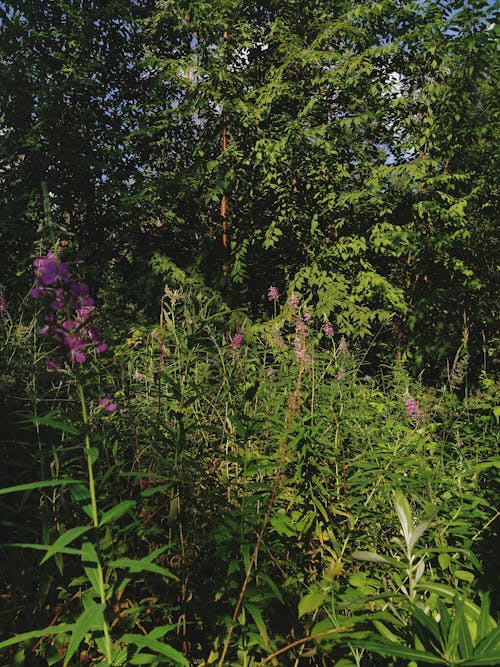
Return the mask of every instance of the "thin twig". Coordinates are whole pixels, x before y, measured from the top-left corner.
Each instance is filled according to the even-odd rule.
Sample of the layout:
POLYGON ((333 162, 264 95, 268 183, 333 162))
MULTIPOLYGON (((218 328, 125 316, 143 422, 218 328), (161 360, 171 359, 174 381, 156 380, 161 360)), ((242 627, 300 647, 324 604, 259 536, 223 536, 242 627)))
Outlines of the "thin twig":
POLYGON ((266 657, 262 661, 258 663, 256 667, 261 667, 265 664, 273 659, 277 656, 295 647, 316 639, 333 634, 351 629, 354 626, 345 626, 337 628, 333 628, 329 630, 320 632, 301 639, 295 641, 282 648, 266 657))

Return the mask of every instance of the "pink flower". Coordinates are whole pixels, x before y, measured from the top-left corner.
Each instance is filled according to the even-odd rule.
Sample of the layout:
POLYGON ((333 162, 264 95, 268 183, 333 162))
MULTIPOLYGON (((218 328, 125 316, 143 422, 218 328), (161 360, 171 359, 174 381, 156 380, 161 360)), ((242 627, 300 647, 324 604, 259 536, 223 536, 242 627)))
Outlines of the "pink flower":
POLYGON ((7 315, 6 300, 5 295, 3 291, 4 290, 0 288, 0 320, 4 321, 7 319, 7 315))
POLYGON ((100 407, 109 412, 116 410, 117 406, 117 405, 111 402, 111 398, 106 396, 100 399, 99 402, 100 407))
POLYGON ((300 299, 298 296, 292 295, 288 301, 289 305, 291 305, 296 311, 299 307, 300 303, 300 299))
POLYGON ((278 288, 272 286, 269 288, 268 295, 268 300, 271 301, 278 301, 279 297, 279 292, 278 288))
POLYGON ((133 375, 133 379, 137 381, 139 381, 141 380, 143 376, 142 375, 139 371, 135 371, 133 375))
POLYGON ((237 350, 241 349, 243 342, 243 336, 241 332, 236 332, 232 338, 230 335, 231 345, 231 346, 233 350, 237 350))
POLYGON ((425 415, 423 411, 419 406, 416 400, 412 398, 409 398, 404 401, 408 416, 410 420, 418 424, 420 424, 423 420, 425 415))
POLYGON ((333 326, 329 323, 328 323, 323 326, 323 333, 327 336, 331 337, 334 335, 334 331, 333 326))

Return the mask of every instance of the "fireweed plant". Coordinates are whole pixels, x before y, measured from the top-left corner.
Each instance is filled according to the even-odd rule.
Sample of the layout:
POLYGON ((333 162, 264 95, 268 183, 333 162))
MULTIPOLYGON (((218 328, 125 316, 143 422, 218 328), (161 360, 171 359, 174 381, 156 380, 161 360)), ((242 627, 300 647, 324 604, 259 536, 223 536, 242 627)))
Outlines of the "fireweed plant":
MULTIPOLYGON (((59 613, 55 615, 49 627, 20 634, 0 643, 0 650, 38 638, 32 652, 36 651, 45 639, 61 634, 65 640, 61 647, 62 667, 73 664, 73 657, 83 643, 101 664, 112 666, 149 663, 188 664, 182 654, 160 640, 170 628, 158 626, 150 635, 127 633, 113 640, 107 612, 113 596, 119 599, 134 574, 149 570, 168 578, 174 577, 169 571, 153 563, 154 553, 141 561, 125 558, 109 559, 109 536, 104 535, 111 523, 135 506, 135 501, 124 501, 104 512, 99 510, 97 502, 97 489, 94 465, 99 455, 98 448, 91 444, 91 419, 80 369, 96 355, 108 349, 95 322, 96 313, 94 300, 91 296, 88 285, 71 279, 68 265, 54 252, 48 252, 45 256, 34 259, 35 284, 30 293, 32 298, 42 302, 43 325, 38 333, 50 343, 50 350, 45 360, 46 372, 54 379, 65 377, 74 389, 81 411, 81 429, 77 430, 71 425, 58 422, 51 418, 45 420, 47 425, 53 425, 65 432, 83 434, 87 473, 87 493, 77 480, 64 477, 1 489, 0 494, 17 493, 34 489, 76 484, 80 487, 79 497, 85 512, 91 521, 91 525, 75 526, 60 534, 54 543, 48 546, 41 563, 63 554, 80 556, 85 576, 81 581, 87 583, 69 601, 81 598, 84 610, 74 623, 57 624, 59 613), (111 584, 115 571, 124 569, 127 575, 115 586, 111 584), (81 548, 73 548, 76 541, 81 541, 81 548)), ((105 414, 115 412, 118 406, 108 395, 98 399, 98 409, 105 414)), ((86 661, 87 651, 80 653, 80 660, 86 661)), ((13 545, 39 549, 39 545, 13 545)), ((36 417, 35 423, 44 422, 36 417)))

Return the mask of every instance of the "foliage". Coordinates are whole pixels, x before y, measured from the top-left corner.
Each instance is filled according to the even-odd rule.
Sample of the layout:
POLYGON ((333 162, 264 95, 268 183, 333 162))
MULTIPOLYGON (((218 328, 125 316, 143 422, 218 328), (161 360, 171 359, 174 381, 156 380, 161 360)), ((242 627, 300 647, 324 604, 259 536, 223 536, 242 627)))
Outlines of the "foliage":
MULTIPOLYGON (((55 213, 71 234, 68 241, 90 264, 97 251, 100 259, 91 272, 91 288, 104 273, 125 307, 145 309, 143 294, 157 297, 151 273, 142 271, 157 250, 184 268, 196 268, 233 305, 250 305, 258 313, 268 284, 293 285, 312 297, 311 307, 318 316, 325 313, 344 335, 369 338, 379 331, 379 358, 389 343, 416 369, 431 375, 459 350, 472 357, 474 373, 491 352, 495 334, 495 271, 494 216, 498 195, 494 131, 497 118, 498 62, 495 38, 495 10, 491 3, 381 0, 247 3, 241 0, 195 1, 98 3, 54 0, 42 3, 24 1, 4 3, 0 9, 0 122, 1 236, 8 266, 24 266, 35 238, 41 181, 47 181, 55 213)), ((22 278, 9 270, 7 288, 22 291, 22 278)))
MULTIPOLYGON (((438 391, 413 382, 400 361, 374 379, 364 372, 365 357, 326 320, 312 315, 308 299, 270 289, 267 296, 274 315, 264 322, 254 322, 242 311, 232 310, 194 273, 184 272, 158 253, 153 267, 165 283, 156 326, 131 324, 128 334, 99 356, 87 349, 85 362, 65 351, 70 364, 47 374, 43 362, 53 347, 34 320, 27 326, 11 304, 2 325, 2 390, 9 417, 1 446, 6 475, 0 495, 2 513, 5 610, 2 614, 4 664, 28 664, 36 657, 51 664, 190 664, 194 665, 327 664, 387 665, 391 655, 415 659, 462 661, 498 658, 494 626, 498 605, 494 553, 498 499, 498 461, 495 437, 497 386, 487 375, 475 392, 460 400, 449 383, 438 391), (399 524, 403 539, 393 539, 399 524)), ((73 269, 63 256, 55 274, 51 265, 38 278, 60 276, 43 288, 56 291, 73 269)))

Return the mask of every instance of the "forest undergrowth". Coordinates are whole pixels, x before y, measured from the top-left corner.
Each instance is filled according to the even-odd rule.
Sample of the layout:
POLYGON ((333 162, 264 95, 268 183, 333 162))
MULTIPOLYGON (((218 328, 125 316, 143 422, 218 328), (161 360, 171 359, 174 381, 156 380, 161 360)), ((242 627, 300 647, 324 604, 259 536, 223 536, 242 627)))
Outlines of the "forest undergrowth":
POLYGON ((440 387, 427 387, 409 376, 401 360, 379 365, 373 378, 368 372, 369 343, 355 344, 340 336, 304 293, 282 294, 273 286, 265 297, 272 312, 266 321, 252 322, 243 311, 232 311, 217 294, 180 270, 167 272, 157 323, 130 326, 127 333, 104 342, 98 310, 86 284, 75 277, 79 268, 63 262, 57 247, 34 260, 35 282, 28 298, 16 308, 3 298, 1 324, 2 416, 1 560, 0 665, 242 665, 246 666, 493 665, 500 661, 499 601, 495 543, 498 530, 498 386, 485 370, 474 389, 467 386, 467 359, 459 350, 440 387))

